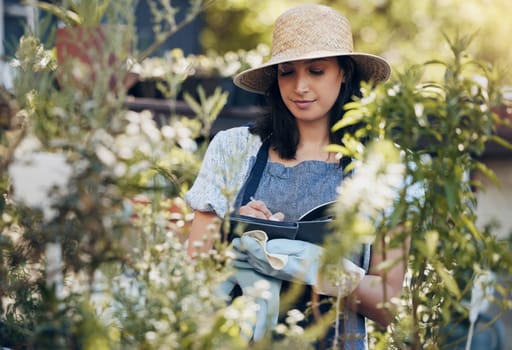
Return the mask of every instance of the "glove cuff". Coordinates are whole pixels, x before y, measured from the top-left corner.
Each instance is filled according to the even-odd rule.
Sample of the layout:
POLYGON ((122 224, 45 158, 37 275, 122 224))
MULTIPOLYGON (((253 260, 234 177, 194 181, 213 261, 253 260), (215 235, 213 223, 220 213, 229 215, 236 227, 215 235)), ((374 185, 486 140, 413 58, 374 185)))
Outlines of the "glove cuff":
POLYGON ((267 246, 268 236, 265 231, 259 230, 248 231, 243 233, 242 237, 251 237, 260 245, 262 250, 267 261, 272 268, 276 270, 282 270, 286 265, 288 261, 288 256, 283 254, 272 254, 267 251, 267 246))

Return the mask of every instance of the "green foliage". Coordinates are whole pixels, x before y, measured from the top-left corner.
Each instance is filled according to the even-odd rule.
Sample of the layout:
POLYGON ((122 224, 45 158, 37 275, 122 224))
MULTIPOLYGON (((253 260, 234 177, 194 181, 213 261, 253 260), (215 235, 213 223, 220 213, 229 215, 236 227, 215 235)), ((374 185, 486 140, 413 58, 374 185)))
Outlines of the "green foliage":
MULTIPOLYGON (((214 49, 221 53, 242 48, 248 50, 254 48, 261 43, 270 45, 272 25, 277 16, 287 9, 301 4, 314 2, 331 6, 337 9, 351 21, 356 51, 375 53, 388 59, 394 68, 404 70, 428 57, 440 59, 451 52, 442 37, 442 31, 452 34, 467 29, 478 30, 478 35, 470 49, 473 55, 478 59, 510 68, 511 51, 507 45, 503 45, 512 29, 512 25, 506 18, 510 10, 510 3, 506 0, 495 0, 491 4, 476 0, 425 1, 421 2, 411 0, 377 1, 370 0, 352 1, 321 0, 313 1, 282 0, 278 2, 267 0, 252 2, 237 0, 218 0, 206 11, 205 18, 206 25, 201 35, 201 43, 205 50, 214 49)), ((508 76, 507 84, 511 84, 512 78, 508 76)))
MULTIPOLYGON (((400 147, 406 169, 406 181, 411 189, 416 183, 424 187, 424 197, 414 198, 402 191, 391 215, 376 226, 376 240, 383 242, 388 249, 400 247, 409 236, 412 240, 405 304, 394 329, 382 342, 388 342, 387 348, 401 348, 405 337, 411 349, 432 348, 444 343, 440 333, 444 326, 458 322, 469 315, 464 303, 469 301, 473 281, 478 274, 489 270, 508 277, 512 272, 512 256, 509 242, 500 241, 490 232, 483 232, 476 227, 474 182, 473 174, 481 169, 491 173, 478 159, 488 142, 497 137, 493 134, 494 126, 502 122, 492 109, 501 102, 500 82, 490 67, 482 62, 472 60, 465 52, 472 38, 464 36, 447 39, 453 53, 451 60, 427 62, 424 66, 413 67, 405 73, 398 76, 398 80, 375 87, 367 86, 361 99, 346 106, 348 110, 346 116, 335 128, 364 121, 364 126, 356 133, 360 139, 389 140, 400 147), (433 65, 441 65, 444 70, 442 81, 421 82, 424 71, 433 65), (391 230, 398 223, 404 223, 404 228, 397 234, 391 230)), ((362 145, 352 138, 341 150, 345 154, 360 158, 357 154, 362 145)), ((508 295, 500 292, 504 299, 499 306, 505 310, 509 309, 508 295)), ((356 230, 353 242, 361 242, 356 230)), ((508 288, 506 284, 495 289, 502 291, 508 288)), ((345 244, 352 239, 345 238, 345 244)))
POLYGON ((111 2, 110 0, 100 0, 80 1, 64 0, 57 3, 53 3, 45 1, 26 1, 25 5, 34 6, 55 16, 68 25, 91 27, 99 25, 103 20, 111 2))
MULTIPOLYGON (((105 10, 104 17, 108 23, 124 23, 123 32, 110 25, 104 28, 105 41, 91 63, 80 61, 57 62, 53 40, 44 43, 38 36, 28 33, 21 39, 14 62, 17 70, 14 96, 2 93, 2 122, 0 150, 2 200, 1 204, 0 285, 0 345, 16 348, 159 348, 164 345, 173 348, 206 348, 206 344, 220 342, 239 344, 237 326, 242 322, 235 318, 229 334, 217 328, 225 325, 222 303, 213 294, 222 264, 205 273, 203 262, 191 263, 186 258, 182 243, 190 221, 188 210, 180 197, 196 176, 202 154, 197 151, 196 139, 209 131, 209 126, 225 103, 226 93, 217 92, 214 97, 204 96, 194 105, 202 111, 195 121, 175 114, 157 123, 152 112, 129 112, 124 106, 129 53, 123 44, 125 36, 134 37, 133 1, 127 0, 113 3, 105 10), (55 181, 44 195, 29 193, 11 177, 14 168, 30 171, 34 183, 41 185, 46 181, 55 181), (47 168, 64 159, 66 167, 42 170, 39 159, 52 159, 47 168), (62 253, 62 259, 49 255, 47 247, 56 245, 62 253), (126 294, 125 283, 132 285, 141 294, 126 294), (38 201, 31 201, 30 197, 40 196, 38 201), (170 328, 160 328, 164 321, 170 328), (170 299, 170 290, 177 294, 170 299), (67 176, 60 170, 70 170, 67 176), (170 271, 174 277, 166 280, 170 271), (194 309, 184 310, 185 304, 194 309), (211 329, 203 326, 211 323, 211 329)), ((192 2, 193 11, 200 11, 203 2, 192 2)), ((76 7, 88 7, 91 2, 72 2, 76 7)), ((209 262, 226 258, 210 257, 209 262)))
POLYGON ((221 88, 217 87, 211 96, 207 97, 203 88, 200 85, 197 89, 198 97, 199 101, 195 101, 193 97, 188 93, 184 93, 184 99, 197 116, 200 117, 204 124, 201 135, 206 138, 209 137, 211 128, 214 122, 227 102, 228 94, 227 92, 222 92, 221 88))

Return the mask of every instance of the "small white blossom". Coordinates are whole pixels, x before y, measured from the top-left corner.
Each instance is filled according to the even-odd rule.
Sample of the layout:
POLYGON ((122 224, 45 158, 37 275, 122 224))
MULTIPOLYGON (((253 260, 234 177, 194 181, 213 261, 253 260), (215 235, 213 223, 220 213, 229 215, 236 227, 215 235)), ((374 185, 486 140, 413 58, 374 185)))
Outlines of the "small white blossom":
POLYGON ((260 53, 252 51, 249 51, 246 56, 246 61, 250 67, 255 67, 259 65, 263 62, 263 57, 260 53))
POLYGON ((414 109, 416 117, 422 117, 424 113, 424 105, 420 103, 416 103, 415 105, 414 103, 414 109))
POLYGON ((53 207, 59 200, 63 196, 67 193, 67 188, 72 172, 72 168, 67 162, 65 155, 53 153, 37 152, 39 153, 28 153, 16 158, 9 168, 9 174, 13 187, 13 200, 22 203, 31 208, 42 209, 45 222, 51 221, 59 213, 53 207))
POLYGON ((150 331, 145 334, 145 336, 146 340, 150 342, 152 342, 156 340, 158 336, 158 334, 157 333, 153 331, 150 331))
POLYGON ((301 327, 297 325, 294 325, 290 326, 290 334, 301 335, 304 333, 304 329, 301 327))
POLYGON ((367 160, 358 167, 353 177, 344 181, 338 191, 341 194, 339 200, 341 206, 348 209, 358 207, 361 214, 366 217, 373 217, 381 211, 391 207, 399 189, 403 182, 403 178, 405 167, 402 163, 395 163, 389 162, 381 153, 375 152, 369 156, 367 160))
POLYGON ((126 134, 129 135, 137 135, 140 133, 140 129, 139 125, 138 125, 134 123, 131 123, 127 125, 126 130, 126 134))
POLYGON ((161 130, 161 132, 164 138, 170 140, 175 138, 176 136, 176 131, 172 127, 168 125, 164 125, 161 130))
POLYGON ((160 271, 156 268, 152 268, 149 272, 149 274, 148 276, 150 281, 155 284, 155 285, 160 286, 164 285, 166 283, 166 279, 164 278, 163 277, 160 271))
POLYGON ((270 299, 272 296, 269 290, 270 289, 270 285, 269 281, 263 278, 257 281, 256 281, 252 287, 247 288, 245 295, 246 293, 246 295, 256 299, 270 299))
POLYGON ((224 317, 228 320, 236 320, 240 318, 240 311, 233 307, 227 307, 224 312, 224 317))
POLYGON ((293 309, 289 311, 288 312, 288 317, 286 318, 286 322, 289 324, 295 324, 303 320, 304 320, 304 314, 298 310, 297 309, 293 309))
POLYGON ((126 164, 122 163, 116 163, 113 171, 115 176, 118 178, 122 178, 127 172, 127 168, 126 164))
POLYGON ((41 150, 40 149, 42 145, 39 139, 33 135, 27 135, 16 148, 14 153, 14 157, 16 158, 20 158, 24 156, 25 155, 30 154, 39 150, 41 150))
POLYGON ((285 334, 287 330, 287 327, 283 324, 279 324, 274 328, 276 329, 274 329, 277 334, 285 334))
POLYGON ((137 146, 133 141, 132 143, 132 139, 125 135, 120 135, 116 140, 116 148, 118 155, 121 159, 128 160, 133 158, 134 156, 135 147, 137 146))
POLYGON ((161 141, 161 135, 160 131, 157 126, 155 120, 154 122, 153 115, 148 111, 143 111, 145 112, 141 112, 141 118, 140 123, 141 129, 146 136, 148 137, 151 142, 156 143, 161 141))
POLYGON ((95 151, 96 155, 101 162, 105 165, 111 167, 112 167, 116 164, 117 158, 115 154, 110 150, 108 148, 101 144, 100 144, 96 146, 95 151))
POLYGON ((189 138, 181 138, 178 142, 179 145, 185 150, 191 152, 193 152, 197 150, 197 144, 193 139, 189 138))

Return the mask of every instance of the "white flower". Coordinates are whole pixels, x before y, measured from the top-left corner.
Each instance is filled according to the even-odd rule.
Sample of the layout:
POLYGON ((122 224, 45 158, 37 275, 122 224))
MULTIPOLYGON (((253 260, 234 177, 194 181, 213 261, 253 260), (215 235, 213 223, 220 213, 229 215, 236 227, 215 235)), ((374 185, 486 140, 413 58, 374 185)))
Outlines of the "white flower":
POLYGON ((289 324, 296 324, 301 321, 304 320, 304 314, 298 310, 297 309, 293 309, 289 311, 288 310, 288 315, 286 319, 286 322, 289 324))
POLYGON ((359 166, 353 177, 344 181, 338 190, 340 194, 339 200, 342 206, 350 210, 358 206, 362 215, 368 217, 372 217, 379 212, 388 208, 392 205, 398 190, 403 181, 403 175, 406 167, 402 164, 389 162, 382 154, 374 153, 369 156, 367 160, 359 166))
POLYGON ((153 118, 153 115, 148 111, 144 111, 139 115, 141 116, 140 123, 141 129, 145 135, 149 138, 151 142, 155 143, 160 142, 161 138, 161 134, 153 118))
POLYGON ((122 163, 116 163, 114 169, 113 168, 114 175, 118 178, 122 178, 127 172, 127 168, 126 164, 122 163))
POLYGON ((166 139, 172 140, 173 139, 177 136, 176 135, 175 129, 168 125, 164 125, 161 130, 163 137, 166 139))
POLYGON ((257 299, 257 298, 268 299, 272 297, 272 296, 269 290, 270 288, 270 284, 268 280, 262 278, 262 279, 256 281, 252 287, 248 287, 245 294, 250 297, 257 299))
POLYGON ((46 222, 51 221, 58 213, 53 207, 59 200, 63 196, 67 193, 67 188, 69 180, 72 174, 72 168, 67 162, 65 155, 54 153, 37 152, 24 154, 20 157, 16 157, 14 161, 9 168, 9 175, 11 179, 13 187, 13 200, 21 203, 31 208, 42 210, 46 222))
POLYGON ((101 145, 97 145, 95 149, 96 155, 101 162, 107 166, 112 167, 116 164, 117 159, 115 154, 105 146, 100 144, 101 145))
POLYGON ((263 63, 263 57, 260 53, 252 51, 249 51, 246 56, 246 61, 250 67, 255 67, 263 63))
POLYGON ((140 133, 140 129, 139 125, 134 123, 131 123, 127 125, 126 130, 126 134, 129 135, 137 135, 140 133))
POLYGON ((193 152, 197 150, 197 144, 193 139, 189 138, 183 138, 178 141, 178 144, 185 150, 191 152, 193 152))
POLYGON ((129 137, 125 135, 120 135, 120 136, 116 138, 116 143, 115 147, 120 158, 126 160, 132 159, 134 156, 135 147, 137 147, 137 144, 129 137))
POLYGON ((157 268, 159 267, 153 267, 149 272, 148 276, 150 282, 155 284, 157 286, 161 286, 165 285, 166 281, 166 279, 162 277, 161 271, 157 268))
POLYGON ((224 317, 228 320, 238 320, 240 317, 240 311, 233 307, 229 307, 229 305, 224 311, 224 317))
POLYGON ((14 153, 14 157, 16 158, 20 158, 27 154, 32 153, 38 151, 41 147, 42 145, 39 139, 33 135, 27 135, 16 148, 14 153))
POLYGON ((420 103, 415 103, 414 105, 414 109, 416 117, 421 118, 419 117, 423 117, 424 113, 424 105, 420 103))

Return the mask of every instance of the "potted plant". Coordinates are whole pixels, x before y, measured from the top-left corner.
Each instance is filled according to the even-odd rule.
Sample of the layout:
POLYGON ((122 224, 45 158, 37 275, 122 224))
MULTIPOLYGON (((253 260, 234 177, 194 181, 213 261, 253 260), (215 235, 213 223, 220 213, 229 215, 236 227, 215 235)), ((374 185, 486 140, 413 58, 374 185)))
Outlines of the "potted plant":
MULTIPOLYGON (((82 74, 75 74, 72 78, 73 85, 77 85, 82 88, 90 81, 94 81, 97 77, 96 72, 103 72, 107 69, 112 68, 116 70, 124 65, 128 57, 130 45, 129 36, 123 35, 119 29, 119 25, 112 26, 105 23, 107 14, 114 3, 110 0, 99 0, 81 1, 63 0, 58 2, 36 1, 27 1, 27 5, 36 7, 56 17, 60 22, 55 35, 55 43, 57 62, 62 65, 74 66, 74 73, 82 71, 82 74), (83 68, 76 71, 76 67, 83 68)), ((125 89, 134 84, 137 78, 136 74, 127 72, 123 79, 125 89)), ((111 76, 109 84, 113 87, 118 79, 111 76)), ((64 79, 60 79, 61 85, 64 79)))

